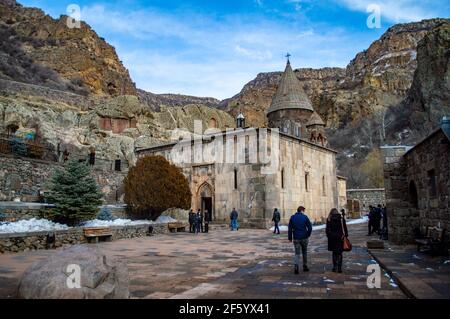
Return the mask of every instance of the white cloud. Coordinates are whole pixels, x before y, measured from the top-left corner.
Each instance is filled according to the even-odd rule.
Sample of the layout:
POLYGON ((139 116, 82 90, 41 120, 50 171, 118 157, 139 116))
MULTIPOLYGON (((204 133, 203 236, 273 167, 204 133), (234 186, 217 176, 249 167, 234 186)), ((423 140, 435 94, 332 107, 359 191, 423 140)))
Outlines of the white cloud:
POLYGON ((283 70, 285 61, 284 55, 289 51, 292 55, 291 61, 295 67, 345 66, 355 53, 364 48, 370 43, 370 39, 359 39, 357 34, 348 35, 340 29, 328 27, 317 31, 307 25, 295 26, 288 23, 280 23, 276 20, 260 19, 250 16, 228 16, 219 20, 209 16, 188 12, 163 12, 150 8, 139 11, 126 11, 112 10, 100 5, 93 5, 82 8, 82 18, 116 47, 119 56, 139 87, 155 93, 177 93, 204 96, 211 96, 221 99, 230 97, 238 93, 243 86, 260 72, 283 70))
POLYGON ((443 15, 439 11, 440 5, 446 2, 425 0, 420 1, 414 0, 385 0, 381 1, 375 0, 335 0, 339 3, 354 11, 366 12, 367 8, 372 4, 380 5, 381 11, 381 18, 395 23, 404 22, 421 21, 419 20, 433 18, 443 15))

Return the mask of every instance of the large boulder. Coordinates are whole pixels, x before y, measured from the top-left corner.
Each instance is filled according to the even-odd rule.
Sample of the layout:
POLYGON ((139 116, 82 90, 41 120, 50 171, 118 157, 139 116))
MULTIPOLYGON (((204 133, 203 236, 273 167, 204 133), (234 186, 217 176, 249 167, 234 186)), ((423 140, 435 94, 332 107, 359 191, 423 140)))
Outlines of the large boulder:
POLYGON ((186 210, 178 208, 169 208, 160 215, 170 217, 177 220, 178 221, 184 222, 188 222, 189 216, 189 210, 186 210))
POLYGON ((128 287, 129 283, 128 270, 125 264, 117 260, 102 253, 98 248, 84 245, 74 246, 52 255, 46 259, 35 263, 26 270, 19 285, 18 294, 19 298, 32 299, 110 299, 129 298, 129 292, 128 287), (78 265, 81 271, 80 278, 80 288, 70 288, 67 283, 69 276, 73 278, 75 274, 68 266, 71 265, 78 265))

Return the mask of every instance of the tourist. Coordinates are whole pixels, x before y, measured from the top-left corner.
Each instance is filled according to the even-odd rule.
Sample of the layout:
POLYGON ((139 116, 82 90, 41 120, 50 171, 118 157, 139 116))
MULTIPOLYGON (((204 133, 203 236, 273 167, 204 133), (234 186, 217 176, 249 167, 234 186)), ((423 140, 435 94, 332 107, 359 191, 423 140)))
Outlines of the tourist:
POLYGON ((234 207, 231 213, 230 212, 230 217, 231 229, 232 231, 236 230, 237 232, 238 228, 238 213, 234 207))
POLYGON ((201 228, 201 221, 202 217, 201 216, 201 212, 199 208, 197 212, 195 215, 195 234, 198 234, 200 232, 201 228))
POLYGON ((307 253, 308 239, 311 235, 312 231, 312 226, 310 221, 308 217, 304 214, 305 209, 303 206, 299 206, 295 214, 290 218, 288 230, 288 237, 289 241, 294 243, 295 254, 294 263, 294 273, 299 274, 300 255, 301 250, 303 257, 303 271, 307 272, 309 269, 307 266, 307 253))
POLYGON ((195 224, 195 214, 192 209, 189 212, 188 216, 190 217, 188 217, 189 223, 189 229, 190 233, 195 233, 195 228, 194 230, 195 224))
POLYGON ((348 232, 346 222, 344 216, 343 217, 335 207, 330 212, 326 224, 326 235, 328 239, 328 250, 332 252, 332 258, 333 266, 332 271, 335 272, 342 273, 343 250, 344 242, 344 237, 348 237, 348 232))
POLYGON ((342 217, 345 219, 346 218, 346 214, 345 209, 342 208, 340 212, 341 212, 342 217))
POLYGON ((273 221, 275 225, 274 226, 274 234, 280 234, 279 223, 281 219, 281 216, 277 208, 275 208, 273 214, 273 216, 272 221, 273 221))
POLYGON ((381 230, 380 225, 382 218, 382 206, 380 205, 377 206, 379 207, 374 208, 373 228, 373 232, 375 232, 379 235, 381 234, 381 230))
POLYGON ((387 240, 388 240, 388 219, 386 206, 384 205, 382 209, 382 230, 381 232, 380 239, 387 240))
POLYGON ((374 222, 374 210, 373 206, 369 205, 369 209, 368 220, 369 218, 368 227, 368 234, 366 235, 370 236, 372 235, 374 222))

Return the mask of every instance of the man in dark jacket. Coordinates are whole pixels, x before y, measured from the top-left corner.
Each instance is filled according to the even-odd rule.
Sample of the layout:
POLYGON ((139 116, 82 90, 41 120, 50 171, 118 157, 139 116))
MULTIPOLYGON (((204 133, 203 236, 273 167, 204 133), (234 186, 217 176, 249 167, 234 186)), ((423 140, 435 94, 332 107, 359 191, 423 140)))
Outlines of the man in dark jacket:
POLYGON ((310 221, 308 217, 304 214, 305 209, 303 206, 299 206, 295 214, 290 218, 288 230, 288 237, 289 241, 294 242, 295 254, 294 262, 295 264, 294 269, 294 273, 299 274, 300 255, 301 250, 303 257, 303 270, 306 272, 310 270, 307 266, 307 253, 308 239, 311 235, 312 231, 312 226, 310 221))
POLYGON ((380 225, 382 217, 382 206, 380 205, 377 206, 379 207, 374 208, 373 229, 373 231, 380 235, 381 231, 380 230, 380 225))
POLYGON ((189 228, 190 233, 194 233, 195 231, 194 227, 195 223, 195 214, 192 209, 189 212, 188 218, 190 227, 189 228))
POLYGON ((384 240, 388 240, 388 219, 386 206, 384 205, 382 209, 382 229, 381 233, 380 238, 384 240))
POLYGON ((201 228, 201 224, 202 218, 200 209, 198 209, 197 213, 195 215, 195 233, 198 234, 200 232, 201 228))
POLYGON ((279 223, 281 219, 281 216, 277 208, 275 208, 273 213, 273 217, 272 220, 274 223, 275 224, 274 229, 274 233, 280 234, 279 223))
POLYGON ((374 222, 374 210, 372 206, 370 204, 369 209, 368 220, 369 218, 368 225, 368 236, 372 235, 374 222))
POLYGON ((232 211, 230 214, 231 229, 232 231, 237 230, 238 230, 238 222, 237 224, 238 217, 238 213, 234 207, 232 211))

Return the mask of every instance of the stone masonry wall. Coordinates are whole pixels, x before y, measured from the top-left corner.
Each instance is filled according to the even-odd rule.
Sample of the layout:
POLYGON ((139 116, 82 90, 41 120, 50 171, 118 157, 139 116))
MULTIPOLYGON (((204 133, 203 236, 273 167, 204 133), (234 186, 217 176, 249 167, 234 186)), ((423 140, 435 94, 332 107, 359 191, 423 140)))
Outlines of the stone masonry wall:
POLYGON ((404 156, 406 167, 406 174, 408 183, 414 182, 417 189, 419 224, 421 231, 425 232, 427 226, 432 227, 440 226, 448 231, 450 231, 450 152, 450 142, 442 131, 440 131, 418 145, 404 156), (431 179, 429 175, 433 171, 435 172, 436 186, 436 193, 432 195, 431 179))
POLYGON ((360 204, 360 208, 361 212, 365 213, 369 211, 369 205, 376 206, 379 204, 383 205, 386 203, 385 192, 385 188, 380 189, 351 189, 347 190, 347 198, 353 200, 358 200, 360 204))
MULTIPOLYGON (((18 197, 24 202, 32 202, 38 200, 38 190, 45 191, 45 182, 49 179, 56 169, 61 169, 62 165, 58 163, 32 159, 27 159, 10 156, 0 155, 0 201, 11 201, 18 197)), ((104 195, 104 199, 106 203, 110 203, 123 202, 123 189, 122 184, 125 174, 121 172, 99 170, 93 169, 92 174, 104 195)))
MULTIPOLYGON (((66 245, 70 245, 87 243, 82 227, 78 227, 67 230, 30 232, 26 233, 0 234, 0 253, 11 252, 16 252, 43 249, 48 249, 47 240, 47 234, 55 234, 55 247, 60 247, 66 245)), ((118 226, 110 227, 112 234, 112 240, 142 237, 153 235, 168 233, 169 231, 166 223, 159 223, 150 225, 118 226), (150 235, 149 226, 154 227, 150 235)))
POLYGON ((398 244, 414 242, 414 230, 418 225, 419 220, 417 211, 409 206, 408 193, 408 185, 406 175, 406 165, 403 156, 408 148, 404 146, 386 147, 381 148, 384 159, 384 177, 386 196, 386 205, 388 216, 389 237, 390 241, 398 244))
POLYGON ((437 131, 410 150, 406 147, 383 147, 382 151, 384 158, 384 173, 386 193, 386 200, 390 238, 395 243, 402 244, 413 243, 415 230, 419 228, 423 234, 428 226, 438 226, 450 231, 450 209, 449 205, 450 185, 450 142, 442 131, 437 131), (429 174, 434 170, 436 182, 435 195, 432 191, 432 179, 429 174))

